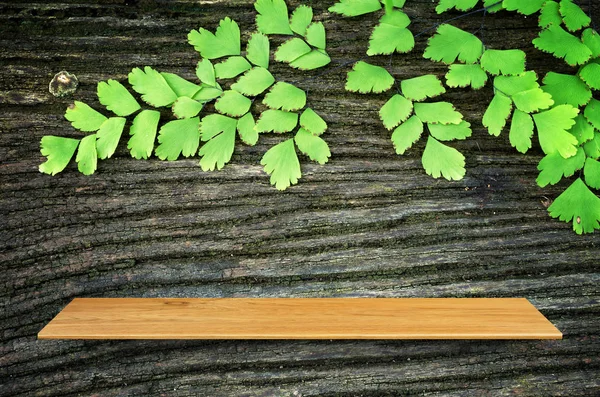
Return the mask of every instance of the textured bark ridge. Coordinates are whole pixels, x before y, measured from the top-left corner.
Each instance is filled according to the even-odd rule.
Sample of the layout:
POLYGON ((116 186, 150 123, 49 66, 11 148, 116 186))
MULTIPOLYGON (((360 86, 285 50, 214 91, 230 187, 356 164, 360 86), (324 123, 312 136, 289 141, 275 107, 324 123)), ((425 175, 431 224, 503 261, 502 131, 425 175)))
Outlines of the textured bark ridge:
MULTIPOLYGON (((479 123, 492 91, 451 90, 446 95, 474 126, 474 137, 457 145, 467 156, 467 177, 455 183, 429 178, 420 167, 421 144, 402 157, 395 156, 388 134, 376 116, 387 95, 360 96, 344 92, 344 78, 351 62, 364 56, 371 28, 378 22, 374 15, 345 20, 326 11, 333 1, 310 3, 328 30, 328 51, 334 61, 322 71, 298 72, 278 63, 274 71, 277 79, 294 82, 309 93, 309 105, 326 119, 333 157, 326 167, 302 162, 303 180, 283 193, 272 188, 258 162, 266 149, 284 137, 264 137, 255 148, 237 145, 232 163, 220 172, 202 173, 195 158, 173 162, 133 160, 122 143, 112 159, 101 162, 97 174, 86 178, 72 165, 55 178, 38 173, 40 139, 43 135, 80 136, 63 118, 64 110, 74 98, 97 106, 96 82, 110 78, 124 79, 133 67, 147 65, 193 78, 198 55, 185 41, 188 30, 201 26, 214 29, 219 19, 228 15, 239 22, 245 40, 254 29, 252 1, 79 0, 38 2, 0 1, 0 320, 0 395, 33 396, 168 396, 261 396, 490 395, 600 395, 599 234, 576 236, 569 225, 549 219, 544 206, 561 188, 540 190, 535 184, 539 147, 526 157, 509 148, 508 137, 490 138, 479 123), (73 297, 177 297, 303 297, 527 297, 564 333, 565 340, 540 342, 400 341, 145 341, 116 342, 36 341, 35 334, 73 297), (62 69, 78 75, 80 87, 72 98, 57 98, 48 92, 49 80, 62 69)), ((534 49, 530 43, 537 31, 536 19, 507 13, 485 17, 484 41, 492 48, 521 48, 527 52, 529 67, 543 76, 547 70, 568 71, 563 63, 534 49)), ((410 55, 372 58, 402 79, 428 73, 445 74, 446 67, 421 59, 428 34, 418 37, 416 50, 410 55)), ((405 10, 413 17, 412 31, 418 32, 445 18, 432 14, 435 2, 410 0, 405 10)), ((455 21, 458 26, 473 32, 480 28, 482 14, 455 21)), ((600 22, 600 5, 591 1, 593 18, 600 22)))

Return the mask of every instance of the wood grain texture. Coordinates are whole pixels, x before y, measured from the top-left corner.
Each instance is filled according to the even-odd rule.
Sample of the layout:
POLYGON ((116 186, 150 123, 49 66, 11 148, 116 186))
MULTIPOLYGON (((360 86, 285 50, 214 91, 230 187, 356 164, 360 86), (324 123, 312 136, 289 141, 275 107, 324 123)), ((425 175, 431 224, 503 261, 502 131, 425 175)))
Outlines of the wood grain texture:
MULTIPOLYGON (((419 395, 436 396, 597 396, 600 392, 600 260, 599 235, 576 236, 569 225, 549 219, 543 203, 556 198, 565 185, 540 190, 534 182, 541 153, 537 146, 525 157, 510 147, 507 134, 491 138, 479 123, 493 91, 449 90, 442 99, 453 102, 473 126, 473 137, 454 146, 466 155, 467 175, 463 181, 452 183, 429 178, 420 167, 423 144, 398 157, 376 113, 388 95, 357 95, 344 92, 344 78, 353 61, 363 58, 377 14, 347 19, 326 12, 333 1, 311 1, 316 19, 325 23, 332 64, 317 72, 299 72, 274 62, 275 78, 289 81, 308 91, 308 105, 324 117, 331 128, 323 136, 331 146, 332 160, 323 167, 302 159, 302 182, 282 194, 271 187, 259 163, 262 153, 285 136, 263 136, 255 148, 237 144, 231 164, 219 172, 203 173, 194 159, 172 162, 132 160, 123 141, 112 158, 99 164, 99 171, 89 178, 78 174, 74 165, 55 177, 39 174, 39 141, 43 135, 81 137, 62 116, 69 103, 78 99, 100 108, 95 94, 97 81, 112 78, 124 81, 131 68, 147 65, 193 79, 198 55, 185 41, 188 30, 202 26, 213 30, 227 14, 240 23, 244 41, 254 29, 252 1, 78 0, 40 1, 0 1, 0 356, 0 395, 21 396, 307 396, 334 397, 419 395), (565 334, 562 341, 39 341, 35 334, 74 297, 517 297, 526 297, 565 334), (48 91, 48 82, 62 69, 78 75, 81 86, 72 98, 55 99, 48 91)), ((548 70, 573 73, 564 63, 533 49, 537 20, 510 13, 475 15, 452 22, 483 37, 488 48, 521 48, 527 53, 527 66, 543 77, 548 70)), ((387 67, 398 80, 430 73, 443 76, 448 68, 421 58, 430 32, 418 37, 415 51, 406 55, 374 57, 369 61, 387 67)), ((431 0, 408 0, 406 10, 412 19, 411 30, 418 33, 458 13, 437 16, 431 0)), ((600 4, 593 0, 591 14, 598 25, 600 4)), ((589 1, 577 1, 587 9, 589 1)))
POLYGON ((70 303, 38 333, 38 339, 445 339, 561 339, 562 335, 539 311, 524 298, 265 298, 193 298, 189 299, 157 298, 76 298, 70 303))

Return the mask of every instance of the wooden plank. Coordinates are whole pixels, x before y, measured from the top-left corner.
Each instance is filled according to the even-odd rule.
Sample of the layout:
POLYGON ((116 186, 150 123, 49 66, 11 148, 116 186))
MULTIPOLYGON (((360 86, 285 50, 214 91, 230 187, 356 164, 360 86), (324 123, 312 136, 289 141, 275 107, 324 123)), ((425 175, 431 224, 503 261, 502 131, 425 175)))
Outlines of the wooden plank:
POLYGON ((537 309, 524 298, 224 298, 167 299, 163 298, 76 298, 38 334, 38 339, 561 339, 562 335, 537 309))

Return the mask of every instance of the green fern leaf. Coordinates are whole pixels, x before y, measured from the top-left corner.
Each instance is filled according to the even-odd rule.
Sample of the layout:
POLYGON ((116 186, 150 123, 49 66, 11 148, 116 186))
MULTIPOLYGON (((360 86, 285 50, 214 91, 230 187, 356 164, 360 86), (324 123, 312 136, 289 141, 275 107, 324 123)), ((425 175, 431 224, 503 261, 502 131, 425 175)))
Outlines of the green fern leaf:
POLYGON ((115 80, 110 79, 105 82, 99 82, 97 86, 97 93, 100 103, 118 116, 128 116, 138 111, 141 107, 135 99, 121 83, 115 80))
POLYGON ((305 43, 302 39, 298 38, 292 38, 279 46, 274 55, 276 61, 288 63, 292 62, 296 60, 304 55, 309 54, 312 50, 309 45, 305 43))
POLYGON ((195 117, 186 119, 171 121, 163 125, 160 129, 158 139, 159 144, 155 152, 158 157, 162 160, 166 160, 173 161, 178 159, 180 155, 187 157, 193 156, 198 150, 200 136, 199 129, 199 118, 195 117))
POLYGON ((293 32, 301 36, 305 36, 308 27, 312 21, 313 15, 313 11, 311 7, 305 5, 301 5, 296 8, 292 14, 290 21, 290 27, 293 32))
POLYGON ((202 157, 199 164, 204 171, 221 170, 230 160, 234 151, 237 122, 235 119, 226 116, 215 114, 211 114, 203 118, 200 124, 200 133, 202 141, 207 142, 200 148, 199 155, 202 157))
POLYGON ((201 139, 205 142, 210 140, 225 131, 235 131, 237 126, 237 120, 233 118, 218 114, 211 114, 202 118, 201 122, 199 125, 199 130, 201 139))
POLYGON ((191 98, 201 102, 207 102, 217 98, 221 96, 223 92, 221 88, 217 84, 217 87, 204 86, 191 98))
POLYGON ((489 135, 499 136, 512 112, 512 100, 508 97, 500 93, 496 93, 483 116, 482 123, 488 130, 489 135))
POLYGON ((328 11, 335 13, 340 14, 347 17, 351 17, 365 14, 377 11, 381 9, 381 5, 379 0, 339 0, 339 2, 330 7, 329 7, 328 11))
POLYGON ((223 94, 215 103, 215 108, 219 113, 226 114, 233 117, 238 117, 243 115, 247 113, 252 105, 252 101, 248 98, 244 96, 236 91, 232 90, 226 90, 223 94))
POLYGON ((257 132, 269 132, 282 133, 291 131, 298 125, 298 115, 295 113, 278 110, 269 109, 261 113, 260 117, 256 124, 255 128, 257 132))
POLYGON ((278 190, 284 190, 291 185, 296 184, 301 176, 300 164, 296 152, 293 137, 276 145, 271 148, 266 152, 261 160, 261 165, 263 165, 266 173, 270 175, 270 183, 275 186, 278 190))
POLYGON ((134 68, 129 74, 128 79, 129 83, 135 91, 142 95, 142 100, 150 105, 154 107, 159 107, 171 105, 176 100, 178 96, 169 85, 162 74, 148 66, 146 66, 143 71, 138 68, 134 68))
POLYGON ((160 112, 152 110, 143 110, 134 119, 130 129, 130 134, 131 136, 128 142, 128 148, 132 156, 137 159, 145 159, 149 158, 153 150, 160 116, 160 112))
POLYGON ((584 171, 585 181, 587 185, 595 189, 600 189, 600 163, 596 160, 588 157, 585 161, 584 171))
POLYGON ((314 47, 324 50, 326 47, 326 33, 324 25, 320 22, 316 22, 308 26, 305 37, 307 42, 314 47))
POLYGON ((254 6, 258 14, 256 17, 256 23, 258 31, 265 34, 277 34, 292 35, 293 33, 290 27, 288 16, 288 9, 284 0, 256 0, 254 6))
POLYGON ((202 59, 202 60, 198 62, 196 69, 196 74, 200 81, 204 84, 208 86, 214 87, 217 85, 216 80, 216 76, 214 67, 210 60, 206 59, 202 59))
POLYGON ((219 63, 214 66, 215 70, 216 77, 219 79, 227 79, 236 77, 252 68, 251 64, 243 57, 239 56, 228 57, 225 61, 219 63))
POLYGON ((272 86, 269 92, 264 96, 263 103, 272 109, 280 109, 286 111, 292 111, 302 109, 306 103, 306 93, 302 90, 289 83, 279 82, 272 86))
POLYGON ((511 97, 515 105, 518 109, 527 113, 531 113, 551 107, 554 103, 551 95, 541 89, 542 88, 535 88, 530 90, 518 92, 511 97))
POLYGON ((600 36, 595 30, 588 28, 582 34, 581 39, 584 44, 590 49, 594 58, 600 57, 600 36))
POLYGON ((564 177, 570 177, 577 171, 583 168, 586 161, 586 157, 583 149, 578 147, 576 155, 573 156, 567 159, 563 158, 559 153, 552 153, 545 156, 539 163, 537 168, 540 172, 540 173, 536 180, 537 184, 541 187, 545 187, 549 184, 553 185, 559 182, 564 177))
POLYGON ((397 127, 392 134, 391 139, 397 154, 404 154, 409 149, 419 140, 424 130, 423 124, 417 116, 411 116, 408 120, 397 127))
POLYGON ((575 123, 575 120, 580 110, 569 105, 559 105, 549 110, 535 114, 533 116, 537 129, 539 142, 544 153, 549 154, 557 152, 564 158, 568 158, 577 154, 577 147, 578 143, 577 138, 568 132, 575 123))
POLYGON ((581 65, 586 63, 590 59, 592 54, 590 49, 586 45, 582 43, 580 39, 572 35, 557 25, 550 25, 549 27, 541 31, 538 37, 533 40, 533 43, 536 48, 542 51, 553 54, 556 58, 564 58, 565 62, 571 66, 581 65))
POLYGON ((456 59, 464 63, 476 63, 482 55, 484 47, 482 42, 474 35, 448 24, 443 24, 439 26, 436 34, 429 39, 427 47, 424 54, 424 58, 449 64, 455 63, 456 59))
POLYGON ((453 8, 460 11, 467 11, 472 9, 478 2, 478 0, 440 0, 438 5, 435 10, 439 14, 440 14, 453 8))
POLYGON ((588 233, 592 233, 596 229, 600 229, 600 200, 586 185, 579 177, 577 180, 558 197, 548 209, 550 216, 554 218, 558 218, 562 221, 569 222, 573 219, 573 229, 577 234, 588 233))
POLYGON ((257 143, 259 137, 258 133, 255 128, 255 121, 251 113, 247 113, 247 114, 240 118, 237 123, 237 130, 240 138, 244 143, 248 145, 253 146, 257 143))
POLYGON ((172 109, 174 116, 179 119, 189 118, 197 116, 203 107, 203 103, 190 98, 183 96, 185 97, 180 97, 173 103, 172 109))
POLYGON ((75 101, 74 104, 69 106, 66 111, 65 116, 66 119, 71 122, 72 126, 80 131, 89 132, 97 131, 100 127, 107 119, 105 116, 93 109, 88 105, 82 102, 75 101))
POLYGON ((599 159, 600 157, 600 133, 597 131, 594 135, 593 139, 585 143, 583 146, 585 152, 588 157, 594 159, 599 159))
POLYGON ((270 49, 270 45, 268 37, 266 35, 259 33, 254 33, 251 37, 247 44, 246 57, 252 64, 268 69, 269 65, 270 49))
POLYGON ((530 15, 534 13, 539 11, 542 7, 546 0, 503 0, 503 6, 506 10, 511 11, 516 11, 524 15, 530 15))
POLYGON ((578 73, 579 77, 591 88, 595 90, 600 90, 600 59, 597 59, 589 63, 582 68, 580 70, 578 73))
POLYGON ((434 103, 415 103, 414 108, 415 114, 422 122, 432 124, 460 124, 464 116, 453 108, 455 107, 451 103, 445 102, 436 102, 434 103))
POLYGON ((203 171, 221 170, 231 159, 235 145, 235 129, 225 131, 211 139, 200 148, 199 154, 201 157, 199 164, 203 171))
POLYGON ((595 129, 600 131, 600 101, 595 99, 591 99, 587 105, 584 110, 584 116, 590 124, 594 126, 595 129))
POLYGON ((481 57, 481 67, 487 72, 493 75, 517 75, 525 72, 525 53, 521 50, 486 50, 481 57))
POLYGON ((400 84, 402 92, 407 99, 414 101, 422 101, 428 98, 433 98, 445 93, 446 91, 438 77, 431 74, 426 75, 404 80, 400 84))
POLYGON ((494 78, 494 89, 507 96, 511 97, 520 92, 531 90, 539 87, 537 80, 537 74, 533 71, 529 71, 517 76, 498 76, 494 78))
POLYGON ((96 135, 97 139, 96 146, 97 154, 99 159, 103 159, 110 158, 114 153, 121 137, 126 121, 126 119, 122 117, 111 117, 102 124, 96 135))
POLYGON ((231 55, 240 55, 241 51, 240 36, 240 32, 239 27, 236 22, 227 17, 220 21, 219 25, 216 30, 215 34, 205 29, 193 30, 188 34, 188 42, 194 46, 195 50, 199 52, 202 58, 213 59, 231 55))
POLYGON ((575 119, 575 124, 569 132, 576 137, 579 145, 586 143, 594 138, 594 128, 585 118, 581 113, 575 119))
POLYGON ((387 70, 379 66, 372 65, 362 61, 359 61, 354 65, 352 71, 348 72, 345 88, 347 91, 363 93, 378 93, 386 91, 390 89, 394 83, 394 79, 387 70))
POLYGON ((428 140, 422 156, 422 164, 427 174, 437 179, 441 176, 448 180, 461 180, 465 174, 465 158, 459 151, 443 144, 431 136, 428 139, 428 140))
POLYGON ((542 89, 551 95, 556 105, 564 104, 568 104, 574 107, 579 107, 588 103, 592 97, 592 93, 590 89, 578 76, 550 72, 544 77, 542 89))
POLYGON ((255 96, 259 95, 269 88, 275 81, 275 79, 267 69, 260 67, 254 67, 247 72, 237 80, 237 82, 231 85, 231 89, 232 89, 246 96, 255 96))
POLYGON ((47 160, 39 166, 39 171, 51 175, 55 175, 64 170, 72 158, 78 146, 80 141, 76 139, 53 136, 44 136, 41 140, 41 154, 47 158, 47 160))
POLYGON ((161 72, 161 75, 176 95, 178 97, 186 96, 191 98, 195 95, 203 88, 175 74, 171 73, 161 72))
POLYGON ((199 163, 203 171, 212 171, 216 169, 219 170, 223 168, 225 164, 230 161, 234 150, 235 142, 235 130, 233 131, 226 131, 211 139, 210 141, 203 145, 199 152, 202 157, 199 163))
POLYGON ((428 124, 428 128, 431 135, 438 140, 441 141, 464 140, 472 135, 471 125, 464 120, 458 124, 428 124))
POLYGON ((419 140, 424 130, 423 122, 416 116, 412 116, 405 122, 399 125, 394 131, 391 137, 396 153, 400 155, 405 153, 415 143, 419 140))
POLYGON ((327 125, 325 121, 315 112, 310 108, 306 108, 302 113, 299 120, 300 126, 314 135, 318 136, 323 134, 327 129, 327 125))
POLYGON ((545 28, 552 24, 559 26, 563 23, 562 17, 559 11, 559 5, 556 1, 550 0, 543 5, 541 10, 539 19, 538 24, 540 27, 545 28))
POLYGON ((410 52, 414 47, 415 43, 413 34, 406 28, 410 23, 409 17, 404 13, 400 11, 392 11, 383 15, 378 26, 375 27, 370 37, 369 46, 367 53, 369 56, 381 54, 392 54, 393 52, 402 53, 410 52))
POLYGON ((302 128, 300 128, 295 135, 295 142, 298 148, 303 154, 307 155, 310 159, 323 165, 323 164, 327 163, 331 154, 330 150, 326 142, 321 138, 302 128))
POLYGON ((304 55, 303 55, 289 63, 290 66, 301 70, 311 70, 319 68, 325 66, 331 62, 331 60, 327 53, 319 49, 315 49, 304 55))
POLYGON ((572 32, 579 30, 584 27, 588 27, 591 21, 589 16, 585 14, 581 8, 570 0, 560 0, 560 6, 559 11, 563 19, 563 21, 568 30, 572 32))
POLYGON ((413 103, 401 95, 395 94, 383 105, 379 112, 379 115, 386 129, 390 130, 408 119, 408 117, 412 114, 413 108, 413 103))
POLYGON ((77 152, 76 161, 78 165, 78 169, 82 174, 87 175, 91 175, 96 171, 97 167, 97 160, 98 158, 96 146, 96 134, 92 134, 85 137, 81 139, 77 152))
POLYGON ((484 87, 488 79, 487 73, 483 70, 479 64, 466 65, 462 64, 454 64, 450 65, 448 73, 445 76, 447 85, 452 88, 472 86, 470 87, 475 90, 484 87))
POLYGON ((516 148, 521 153, 526 153, 532 146, 532 139, 534 131, 534 123, 531 115, 518 109, 516 109, 513 114, 509 135, 509 140, 512 146, 516 148))

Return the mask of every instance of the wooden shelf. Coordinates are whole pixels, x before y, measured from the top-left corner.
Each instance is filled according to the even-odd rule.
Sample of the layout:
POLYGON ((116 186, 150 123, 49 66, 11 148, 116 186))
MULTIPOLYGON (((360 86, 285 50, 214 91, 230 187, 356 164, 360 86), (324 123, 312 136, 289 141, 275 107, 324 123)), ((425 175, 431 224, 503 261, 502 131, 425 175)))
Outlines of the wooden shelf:
POLYGON ((208 298, 173 299, 153 298, 76 298, 59 313, 38 335, 38 339, 562 339, 562 334, 525 298, 208 298))

